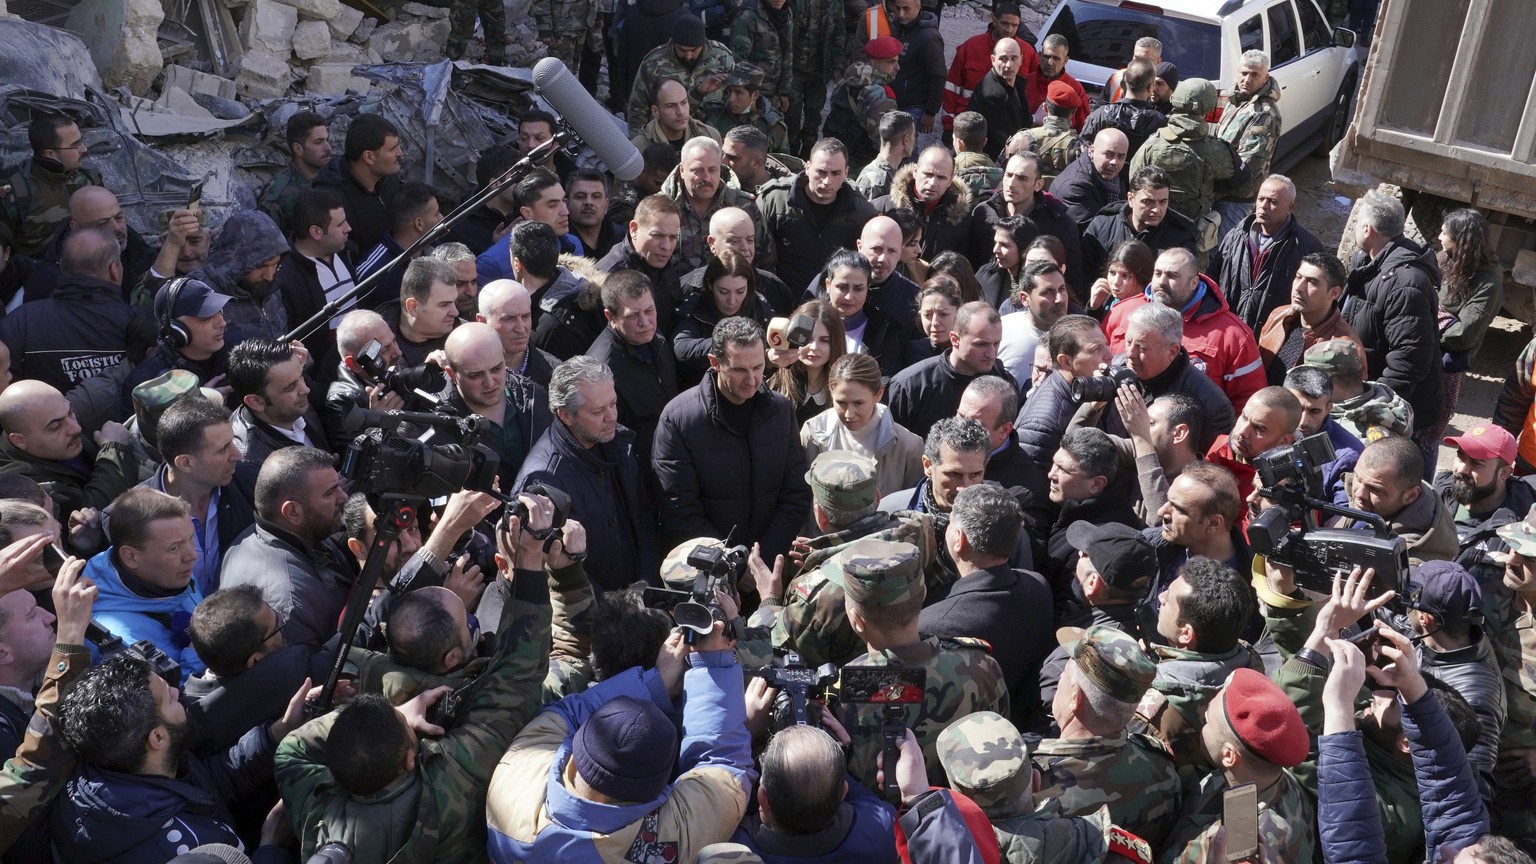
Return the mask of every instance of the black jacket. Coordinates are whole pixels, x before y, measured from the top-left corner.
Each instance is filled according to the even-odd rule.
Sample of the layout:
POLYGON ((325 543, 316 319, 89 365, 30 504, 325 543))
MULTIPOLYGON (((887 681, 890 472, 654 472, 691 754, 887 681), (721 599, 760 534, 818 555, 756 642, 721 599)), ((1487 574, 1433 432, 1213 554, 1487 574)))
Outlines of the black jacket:
MULTIPOLYGON (((1048 193, 1041 192, 1035 195, 1034 204, 1027 216, 1041 232, 1057 237, 1065 248, 1067 261, 1066 276, 1069 286, 1080 304, 1086 302, 1089 286, 1102 272, 1085 268, 1085 257, 1080 238, 1080 229, 1064 203, 1048 193)), ((995 224, 1005 218, 1006 206, 1000 191, 976 206, 973 212, 972 260, 986 260, 990 258, 995 224)))
MULTIPOLYGON (((58 226, 48 245, 40 256, 27 262, 31 267, 24 283, 25 290, 24 303, 48 298, 57 290, 65 278, 59 267, 63 243, 68 231, 69 223, 67 219, 58 226)), ((130 226, 127 235, 127 241, 120 257, 123 265, 123 276, 119 288, 119 299, 128 302, 134 289, 151 270, 159 251, 158 247, 152 245, 137 231, 130 226)))
POLYGON ((19 473, 39 483, 54 500, 58 516, 65 521, 74 511, 84 508, 104 509, 117 497, 137 483, 138 477, 138 461, 131 447, 110 442, 97 448, 94 444, 87 442, 79 458, 68 461, 41 460, 20 450, 6 438, 0 438, 0 473, 19 473))
POLYGON ((891 34, 903 43, 898 72, 890 85, 898 108, 920 108, 928 115, 937 117, 942 103, 946 70, 943 39, 936 14, 924 11, 911 25, 903 25, 890 16, 891 34))
POLYGON ((597 263, 598 270, 610 274, 626 270, 636 270, 650 279, 657 312, 657 327, 660 332, 669 333, 674 329, 676 309, 683 299, 681 280, 682 274, 678 255, 674 254, 665 267, 659 269, 651 266, 634 248, 627 235, 597 263))
POLYGON ((118 285, 83 275, 65 275, 50 298, 24 303, 0 322, 0 339, 10 350, 13 377, 40 380, 65 393, 85 379, 107 371, 122 363, 126 356, 127 328, 132 309, 122 300, 118 285))
POLYGON ((264 657, 251 667, 233 678, 220 678, 207 670, 188 680, 183 688, 183 696, 188 716, 197 718, 200 735, 193 745, 195 755, 205 757, 212 756, 234 744, 253 727, 268 725, 282 715, 284 707, 271 697, 274 693, 297 690, 306 678, 323 682, 329 673, 334 654, 330 647, 318 653, 306 646, 292 645, 264 657))
POLYGON ((1365 349, 1367 369, 1372 380, 1386 384, 1410 404, 1421 428, 1432 425, 1442 412, 1443 381, 1436 317, 1438 302, 1436 292, 1440 277, 1434 253, 1399 235, 1374 260, 1357 251, 1348 279, 1343 308, 1345 319, 1353 327, 1365 349))
MULTIPOLYGON (((254 415, 247 406, 242 405, 235 410, 231 419, 236 442, 245 455, 244 461, 259 466, 276 450, 300 445, 254 415)), ((312 404, 302 418, 305 424, 305 434, 317 448, 324 449, 331 446, 331 437, 312 404)))
POLYGON ((520 491, 532 482, 545 482, 572 496, 572 516, 587 529, 588 547, 585 571, 598 592, 618 590, 638 579, 659 586, 659 556, 656 533, 656 508, 642 481, 635 445, 635 433, 621 425, 612 441, 584 449, 563 422, 553 422, 528 455, 512 487, 520 491))
MULTIPOLYGON (((546 388, 524 377, 508 373, 506 403, 513 411, 510 424, 507 416, 490 418, 494 425, 490 433, 480 440, 496 451, 500 459, 497 476, 501 489, 510 489, 526 456, 553 421, 546 388)), ((463 418, 473 414, 451 382, 439 393, 437 410, 443 414, 463 418)))
POLYGON ((658 422, 665 408, 679 392, 676 358, 665 338, 658 333, 650 344, 648 353, 629 345, 611 328, 604 328, 587 351, 587 355, 604 362, 613 374, 619 403, 618 414, 619 422, 637 434, 636 450, 643 464, 649 460, 658 422))
POLYGON ((124 416, 131 411, 131 391, 136 386, 174 369, 182 369, 194 373, 203 385, 228 371, 228 345, 207 360, 195 361, 161 343, 155 346, 142 362, 135 366, 124 384, 123 397, 125 408, 124 416))
POLYGON ((980 298, 995 308, 1000 309, 1006 304, 1011 304, 1015 278, 998 266, 994 258, 985 262, 975 273, 981 292, 980 298))
POLYGON ((655 436, 653 464, 661 493, 660 511, 666 547, 697 537, 731 537, 732 544, 760 543, 763 556, 786 554, 810 510, 811 494, 805 480, 806 456, 793 420, 793 409, 784 397, 761 388, 748 404, 744 427, 734 427, 723 412, 714 374, 709 374, 697 386, 678 395, 663 411, 655 436))
MULTIPOLYGON (((711 296, 701 290, 689 294, 678 308, 677 324, 671 340, 676 359, 679 382, 684 388, 696 384, 710 370, 707 355, 712 343, 712 331, 722 318, 711 296)), ((749 318, 766 327, 774 311, 760 291, 747 298, 736 316, 749 318)))
POLYGON ((1108 128, 1117 128, 1126 134, 1130 144, 1124 165, 1128 166, 1138 150, 1156 131, 1167 124, 1167 116, 1160 111, 1150 101, 1125 99, 1118 102, 1103 105, 1093 111, 1085 121, 1080 136, 1085 151, 1099 131, 1108 128))
POLYGON ((391 205, 401 182, 398 175, 383 178, 372 193, 362 186, 346 163, 344 156, 338 155, 316 175, 313 188, 333 191, 341 196, 351 231, 349 239, 359 250, 372 250, 391 229, 393 220, 391 205))
MULTIPOLYGON (((898 271, 893 271, 884 283, 870 285, 865 308, 874 310, 888 318, 897 335, 904 343, 919 335, 917 299, 921 289, 916 283, 898 271)), ((801 303, 815 300, 830 302, 819 273, 803 293, 801 303)), ((908 363, 898 363, 893 370, 885 373, 889 378, 908 363)), ((878 344, 886 344, 877 339, 878 344)), ((904 348, 900 354, 904 356, 904 348)))
POLYGON ((601 308, 587 310, 581 306, 583 297, 592 289, 586 277, 559 265, 554 279, 535 293, 533 312, 534 330, 530 337, 530 344, 560 362, 585 352, 606 326, 601 308))
POLYGON ((366 409, 368 405, 368 385, 350 370, 343 366, 338 366, 337 377, 328 385, 325 398, 320 408, 322 419, 328 430, 328 445, 333 453, 342 454, 356 436, 345 431, 344 420, 353 407, 366 409))
POLYGON ((831 254, 841 248, 853 249, 866 221, 875 215, 875 208, 855 190, 850 182, 845 182, 823 218, 814 213, 812 203, 806 193, 805 174, 800 174, 768 181, 759 188, 757 202, 767 235, 774 248, 777 272, 785 284, 790 286, 807 285, 819 275, 831 254))
POLYGON ((1006 564, 965 575, 950 587, 947 597, 921 610, 918 629, 925 634, 948 637, 973 637, 985 640, 1003 672, 1012 701, 1014 723, 1023 725, 1028 713, 1039 706, 1039 669, 1056 645, 1051 617, 1051 594, 1043 578, 1035 572, 1012 568, 1006 564))
POLYGON ((1035 459, 1021 448, 1016 430, 1010 433, 1008 443, 1000 450, 988 457, 984 480, 997 483, 1007 489, 1021 488, 1031 491, 1032 500, 1044 500, 1047 490, 1047 479, 1045 465, 1049 465, 1050 455, 1043 462, 1035 459))
POLYGON ((1078 158, 1069 163, 1050 185, 1050 193, 1065 205, 1070 216, 1082 230, 1096 214, 1112 203, 1126 200, 1123 173, 1112 181, 1105 181, 1094 167, 1091 153, 1085 148, 1078 158))
POLYGON ((1049 465, 1079 405, 1071 400, 1070 385, 1059 371, 1053 371, 1040 385, 1031 391, 1015 422, 1015 432, 1019 446, 1027 457, 1042 465, 1049 465))
POLYGON ((1075 521, 1087 521, 1094 525, 1121 524, 1140 530, 1146 526, 1135 512, 1130 498, 1115 484, 1110 484, 1099 497, 1064 502, 1058 509, 1053 523, 1037 523, 1032 530, 1036 565, 1050 587, 1058 617, 1063 617, 1073 602, 1073 583, 1078 552, 1067 540, 1067 529, 1075 521))
POLYGON ((1231 309, 1257 336, 1274 309, 1289 303, 1293 279, 1303 257, 1323 250, 1321 242, 1292 216, 1273 239, 1268 250, 1261 255, 1258 250, 1259 229, 1250 214, 1239 226, 1228 232, 1211 256, 1206 270, 1217 282, 1231 309), (1254 273, 1257 258, 1259 273, 1254 273))
POLYGON ((449 238, 453 241, 462 243, 478 256, 491 248, 496 242, 494 238, 495 232, 510 219, 516 217, 504 214, 487 205, 483 204, 468 214, 449 231, 449 238))
MULTIPOLYGON (((316 263, 291 247, 283 256, 274 279, 274 288, 280 295, 286 310, 289 327, 296 328, 321 310, 327 302, 326 292, 321 288, 316 263)), ((335 330, 323 323, 304 338, 304 344, 317 361, 324 358, 335 344, 335 330)), ((344 249, 338 256, 350 275, 356 278, 357 270, 351 257, 344 249)), ((349 288, 352 282, 346 282, 340 288, 349 288)))
MULTIPOLYGON (((774 316, 788 316, 797 305, 797 296, 791 288, 773 272, 756 268, 757 292, 767 303, 767 311, 774 316)), ((685 297, 703 289, 703 278, 707 266, 701 266, 685 274, 680 281, 685 297)))
MULTIPOLYGON (((974 232, 972 211, 975 206, 968 186, 962 182, 953 182, 936 205, 931 208, 917 198, 914 180, 917 168, 916 163, 900 167, 892 181, 891 193, 872 202, 877 212, 886 213, 902 208, 911 209, 924 225, 922 248, 923 257, 931 260, 944 250, 965 251, 974 232)), ((991 248, 989 233, 987 249, 991 248)))
POLYGON ((1019 76, 1011 87, 997 75, 995 71, 989 69, 975 87, 967 109, 981 114, 986 121, 987 136, 984 152, 995 160, 999 157, 1008 139, 1018 130, 1031 128, 1031 114, 1025 93, 1026 85, 1025 76, 1019 76))
MULTIPOLYGON (((1226 395, 1203 370, 1190 361, 1188 353, 1181 348, 1178 355, 1166 370, 1158 376, 1140 381, 1145 400, 1149 403, 1158 397, 1170 393, 1184 393, 1207 407, 1204 434, 1196 449, 1202 453, 1209 449, 1215 438, 1231 432, 1235 424, 1236 414, 1226 395)), ((1111 401, 1100 417, 1098 426, 1110 434, 1125 438, 1129 437, 1117 408, 1111 401)), ((1115 363, 1123 363, 1123 355, 1115 358, 1115 363)))
POLYGON ((1170 208, 1158 226, 1138 231, 1129 222, 1129 203, 1122 200, 1104 207, 1088 224, 1083 233, 1082 241, 1084 264, 1095 279, 1103 275, 1111 252, 1121 241, 1138 239, 1150 246, 1155 254, 1173 248, 1197 249, 1198 239, 1194 223, 1186 217, 1170 208))
MULTIPOLYGON (((892 380, 888 389, 887 400, 893 419, 908 430, 925 439, 932 426, 940 420, 955 415, 965 388, 977 377, 959 374, 948 360, 948 351, 904 370, 892 380)), ((995 363, 989 374, 1000 377, 1017 387, 1016 379, 999 363, 995 363)))

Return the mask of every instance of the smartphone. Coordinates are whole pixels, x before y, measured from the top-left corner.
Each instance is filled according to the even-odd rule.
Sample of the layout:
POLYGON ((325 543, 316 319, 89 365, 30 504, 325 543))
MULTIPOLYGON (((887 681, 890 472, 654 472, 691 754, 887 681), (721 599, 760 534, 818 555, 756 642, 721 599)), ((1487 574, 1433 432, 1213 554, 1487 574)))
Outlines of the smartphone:
POLYGON ((194 184, 189 192, 186 205, 186 209, 192 210, 198 209, 205 182, 204 180, 199 180, 194 184))
POLYGON ((45 568, 51 575, 58 576, 68 556, 56 542, 45 546, 43 550, 43 561, 45 568))
POLYGON ((1375 626, 1371 626, 1360 633, 1348 638, 1348 641, 1360 649, 1368 666, 1379 666, 1382 658, 1380 650, 1383 642, 1380 632, 1375 626))
POLYGON ((1223 794, 1223 823, 1226 829, 1226 861, 1231 862, 1241 861, 1257 853, 1259 847, 1257 786, 1251 782, 1226 789, 1223 794))

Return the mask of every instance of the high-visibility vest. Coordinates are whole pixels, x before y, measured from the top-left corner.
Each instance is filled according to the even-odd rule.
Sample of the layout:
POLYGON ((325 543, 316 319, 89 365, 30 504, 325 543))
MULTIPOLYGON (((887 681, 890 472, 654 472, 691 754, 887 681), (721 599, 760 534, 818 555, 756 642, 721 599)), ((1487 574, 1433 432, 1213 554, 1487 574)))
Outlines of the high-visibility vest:
POLYGON ((864 22, 868 36, 866 41, 872 41, 879 38, 892 36, 890 26, 883 4, 878 2, 866 9, 864 16, 864 22))

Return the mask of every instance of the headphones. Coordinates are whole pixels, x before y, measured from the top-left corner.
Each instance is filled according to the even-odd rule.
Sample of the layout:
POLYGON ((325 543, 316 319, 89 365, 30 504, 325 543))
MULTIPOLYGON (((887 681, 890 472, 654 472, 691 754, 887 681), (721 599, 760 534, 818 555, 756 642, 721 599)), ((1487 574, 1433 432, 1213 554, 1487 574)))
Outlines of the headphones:
POLYGON ((177 277, 165 285, 165 301, 163 313, 160 317, 160 341, 172 349, 178 351, 190 345, 192 335, 186 325, 176 319, 173 314, 180 290, 185 283, 191 280, 187 277, 177 277))

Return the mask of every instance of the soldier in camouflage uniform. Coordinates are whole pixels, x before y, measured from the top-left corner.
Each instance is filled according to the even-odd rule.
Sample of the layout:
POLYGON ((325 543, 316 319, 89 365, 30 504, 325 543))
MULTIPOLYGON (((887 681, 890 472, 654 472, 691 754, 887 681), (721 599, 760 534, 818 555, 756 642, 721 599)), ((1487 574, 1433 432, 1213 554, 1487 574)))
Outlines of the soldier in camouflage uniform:
POLYGON ((684 145, 680 165, 662 184, 661 193, 677 202, 681 212, 679 241, 671 264, 685 273, 705 265, 708 250, 709 220, 719 210, 730 207, 740 208, 750 215, 755 226, 757 250, 767 249, 766 225, 756 206, 754 197, 739 188, 732 173, 724 166, 722 149, 717 142, 699 136, 684 145), (700 179, 692 179, 690 168, 704 166, 705 172, 700 179))
POLYGON ((469 43, 473 40, 477 15, 484 35, 485 51, 482 62, 489 65, 503 65, 505 61, 507 26, 502 0, 452 0, 449 10, 450 33, 445 51, 450 60, 466 59, 469 43))
POLYGON ((845 59, 845 43, 848 33, 844 3, 839 0, 790 0, 794 19, 798 24, 792 51, 792 82, 787 119, 793 153, 805 155, 819 136, 828 83, 842 76, 845 59))
POLYGON ((1070 658, 1052 709, 1064 737, 1041 741, 1034 753, 1034 764, 1042 776, 1039 799, 1056 799, 1063 816, 1088 816, 1107 806, 1111 821, 1159 848, 1176 811, 1182 788, 1169 751, 1153 737, 1125 731, 1128 721, 1156 674, 1156 665, 1133 637, 1110 625, 1098 624, 1083 632, 1071 627, 1058 632, 1070 658), (1116 714, 1098 712, 1095 705, 1114 705, 1116 714), (1108 698, 1089 699, 1089 692, 1108 698))
POLYGON ((1242 669, 1233 672, 1212 700, 1203 722, 1214 726, 1201 734, 1210 764, 1229 766, 1207 774, 1183 801, 1180 814, 1158 856, 1159 864, 1199 864, 1219 860, 1211 850, 1221 825, 1224 791, 1241 782, 1253 782, 1258 788, 1258 835, 1261 860, 1272 862, 1307 862, 1313 859, 1315 843, 1314 813, 1301 785, 1289 770, 1306 760, 1311 743, 1301 717, 1282 689, 1258 670, 1242 669))
POLYGON ((751 64, 740 61, 726 78, 726 97, 720 102, 705 106, 705 120, 722 136, 738 126, 751 126, 768 136, 770 148, 776 151, 786 149, 788 142, 787 128, 781 114, 761 91, 764 72, 751 64))
POLYGON ((703 23, 691 15, 684 15, 675 23, 671 40, 650 51, 641 62, 629 95, 626 116, 630 126, 635 129, 648 121, 650 98, 658 82, 667 78, 676 79, 687 88, 694 116, 703 116, 706 104, 721 101, 726 74, 734 68, 736 60, 728 47, 705 37, 703 23))
POLYGON ((1078 106, 1079 97, 1075 89, 1064 81, 1057 79, 1048 86, 1044 121, 1042 125, 1028 130, 1028 134, 1035 143, 1035 149, 1040 157, 1041 180, 1047 185, 1075 159, 1077 134, 1071 126, 1072 117, 1078 106))
POLYGON ((1224 199, 1251 212, 1254 199, 1264 178, 1269 177, 1271 164, 1282 129, 1282 119, 1277 106, 1281 93, 1278 82, 1269 75, 1269 56, 1258 49, 1243 53, 1240 63, 1239 75, 1217 128, 1217 137, 1229 143, 1233 147, 1240 162, 1246 166, 1246 182, 1242 184, 1228 184, 1222 191, 1224 199))
POLYGON ((80 128, 74 121, 61 115, 38 114, 32 119, 29 134, 33 149, 33 156, 0 180, 0 222, 9 227, 15 244, 12 254, 36 258, 44 252, 58 226, 69 219, 68 200, 73 193, 87 186, 104 186, 100 173, 81 164, 86 151, 80 128))
MULTIPOLYGON (((286 237, 292 234, 292 215, 301 193, 312 189, 315 176, 331 162, 332 150, 327 125, 320 114, 310 111, 301 111, 290 117, 285 132, 285 142, 291 162, 261 189, 258 198, 258 207, 275 221, 286 237)), ((150 305, 146 300, 135 305, 150 305)))
POLYGON ((1194 250, 1201 258, 1219 242, 1220 217, 1211 215, 1218 183, 1228 181, 1236 185, 1248 182, 1244 167, 1230 143, 1208 134, 1207 116, 1217 105, 1217 90, 1209 80, 1192 78, 1180 82, 1171 99, 1172 110, 1167 123, 1138 150, 1125 176, 1132 176, 1146 165, 1155 165, 1167 171, 1171 184, 1169 207, 1197 223, 1201 248, 1194 250))
POLYGON ((866 538, 913 544, 918 549, 927 595, 934 601, 946 593, 954 578, 940 563, 935 551, 931 516, 909 510, 893 514, 876 510, 876 465, 873 459, 861 453, 833 450, 817 455, 806 475, 813 494, 813 513, 830 531, 799 546, 806 553, 799 573, 787 587, 782 608, 773 626, 772 643, 781 650, 798 652, 811 667, 828 662, 843 665, 865 651, 864 644, 851 628, 845 610, 845 596, 839 576, 830 572, 835 556, 855 541, 866 538), (847 526, 832 526, 824 517, 829 510, 854 516, 847 526))
POLYGON ((953 126, 955 155, 955 181, 964 183, 971 192, 973 201, 986 200, 1000 185, 1005 172, 983 149, 988 133, 987 121, 979 112, 965 111, 955 117, 953 126))
POLYGON ((1102 861, 1110 844, 1111 820, 1107 809, 1101 806, 1081 816, 1064 815, 1057 803, 1031 791, 1035 773, 1028 744, 1009 720, 993 712, 981 711, 954 721, 937 737, 936 748, 952 788, 970 798, 992 822, 1003 860, 1012 864, 1102 861))
MULTIPOLYGON (((771 634, 780 610, 780 604, 773 598, 766 597, 750 619, 739 622, 739 597, 733 585, 722 607, 728 625, 736 629, 735 652, 742 669, 755 670, 772 663, 774 656, 771 634)), ((687 563, 688 556, 697 546, 709 546, 724 549, 724 543, 720 539, 704 537, 686 541, 673 548, 663 560, 660 572, 664 587, 676 591, 693 592, 699 571, 687 563)))
POLYGON ((596 71, 582 68, 583 58, 600 63, 603 35, 597 25, 600 10, 598 0, 533 0, 531 12, 540 39, 549 49, 548 55, 561 60, 574 75, 579 75, 584 81, 589 74, 595 79, 596 71))
POLYGON ((1536 510, 1522 521, 1499 527, 1497 535, 1509 545, 1503 582, 1514 594, 1513 625, 1494 635, 1505 684, 1507 715, 1499 745, 1490 812, 1493 832, 1514 839, 1528 849, 1536 845, 1536 810, 1531 803, 1536 794, 1536 510))
MULTIPOLYGON (((849 621, 870 650, 847 666, 914 668, 927 673, 923 704, 904 706, 904 722, 923 748, 928 776, 935 785, 944 785, 944 772, 935 747, 937 736, 951 721, 978 711, 1008 711, 1009 699, 1001 668, 981 640, 926 637, 918 633, 918 617, 925 596, 920 553, 915 545, 864 538, 848 546, 834 558, 832 572, 845 592, 849 621)), ((839 717, 852 738, 848 772, 872 790, 876 790, 876 759, 882 748, 883 705, 840 701, 841 681, 830 693, 838 704, 839 717)))
POLYGON ((761 72, 761 92, 775 109, 781 112, 788 109, 789 94, 793 87, 792 56, 794 41, 800 34, 794 19, 793 8, 786 0, 742 0, 731 27, 730 48, 737 62, 751 64, 761 72))
POLYGON ((869 60, 852 64, 832 94, 831 107, 823 131, 825 136, 838 138, 849 148, 849 165, 861 165, 873 159, 879 152, 879 123, 885 113, 896 108, 895 94, 889 86, 898 72, 901 43, 892 37, 883 37, 870 41, 865 47, 869 60))
POLYGON ((1367 443, 1389 435, 1412 436, 1414 429, 1413 408, 1386 384, 1365 381, 1364 360, 1358 342, 1341 338, 1318 343, 1306 350, 1303 357, 1305 365, 1318 367, 1329 373, 1334 383, 1334 401, 1329 415, 1363 442, 1367 443))

